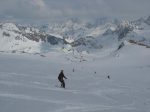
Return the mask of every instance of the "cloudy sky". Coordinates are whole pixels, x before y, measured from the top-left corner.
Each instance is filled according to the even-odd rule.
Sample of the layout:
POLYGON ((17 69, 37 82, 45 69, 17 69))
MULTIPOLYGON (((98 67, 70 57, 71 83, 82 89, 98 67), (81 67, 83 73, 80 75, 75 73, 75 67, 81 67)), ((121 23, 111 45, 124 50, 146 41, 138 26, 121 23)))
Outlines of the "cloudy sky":
POLYGON ((88 19, 92 19, 104 16, 113 17, 130 18, 132 19, 150 15, 150 0, 0 0, 0 20, 8 20, 26 22, 30 22, 34 21, 38 22, 42 21, 45 22, 57 20, 62 20, 67 18, 71 18, 88 19))

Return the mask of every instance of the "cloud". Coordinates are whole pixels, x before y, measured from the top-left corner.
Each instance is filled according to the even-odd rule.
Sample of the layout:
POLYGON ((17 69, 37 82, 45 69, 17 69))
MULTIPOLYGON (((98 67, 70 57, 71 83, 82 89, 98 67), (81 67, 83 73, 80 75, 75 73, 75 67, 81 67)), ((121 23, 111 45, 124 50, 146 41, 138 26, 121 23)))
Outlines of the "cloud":
POLYGON ((135 18, 148 15, 150 14, 149 12, 150 8, 149 6, 150 2, 150 0, 105 0, 105 1, 107 4, 111 9, 112 14, 116 16, 127 17, 131 18, 135 18))
POLYGON ((42 0, 12 0, 14 1, 10 0, 3 0, 1 1, 0 2, 0 13, 1 17, 2 15, 7 17, 7 16, 11 17, 10 16, 15 18, 26 19, 39 18, 46 17, 46 16, 48 13, 48 9, 44 1, 42 0))
POLYGON ((150 6, 149 8, 150 0, 0 0, 0 19, 4 18, 5 19, 11 20, 11 19, 23 21, 44 21, 49 22, 47 21, 62 19, 67 18, 71 18, 76 17, 74 18, 89 19, 96 18, 102 16, 122 17, 127 18, 135 18, 147 15, 149 15, 150 13, 149 14, 150 6))
POLYGON ((31 9, 31 7, 35 8, 38 13, 39 11, 39 14, 43 13, 47 13, 48 12, 48 8, 43 0, 29 0, 31 1, 27 1, 27 2, 30 7, 31 9))
POLYGON ((105 4, 104 0, 74 0, 76 1, 70 0, 62 0, 60 3, 60 0, 55 0, 55 2, 53 1, 54 2, 47 0, 45 0, 45 1, 49 7, 49 11, 50 15, 60 18, 67 17, 72 17, 85 18, 89 18, 93 17, 94 19, 94 17, 102 15, 103 16, 110 10, 106 3, 105 4), (56 14, 53 12, 57 12, 56 14))

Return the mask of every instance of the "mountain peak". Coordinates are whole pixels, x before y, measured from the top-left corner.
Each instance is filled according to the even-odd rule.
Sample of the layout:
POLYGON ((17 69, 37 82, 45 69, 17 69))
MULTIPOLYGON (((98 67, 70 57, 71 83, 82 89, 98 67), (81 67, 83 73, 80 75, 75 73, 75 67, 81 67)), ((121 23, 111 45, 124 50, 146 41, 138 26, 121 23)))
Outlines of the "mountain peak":
POLYGON ((6 23, 2 24, 2 26, 4 29, 12 31, 13 29, 15 31, 19 31, 18 26, 17 28, 16 24, 12 23, 6 23))

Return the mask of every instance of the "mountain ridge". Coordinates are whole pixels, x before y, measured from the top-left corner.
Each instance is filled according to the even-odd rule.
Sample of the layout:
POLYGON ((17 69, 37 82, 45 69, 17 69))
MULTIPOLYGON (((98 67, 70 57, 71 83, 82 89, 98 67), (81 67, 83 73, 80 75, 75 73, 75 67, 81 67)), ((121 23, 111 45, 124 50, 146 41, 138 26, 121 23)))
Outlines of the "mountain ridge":
POLYGON ((119 21, 115 20, 109 21, 103 19, 97 20, 93 23, 88 23, 82 22, 78 20, 68 20, 67 22, 44 26, 42 25, 37 27, 33 26, 29 26, 12 23, 0 23, 0 51, 12 52, 13 51, 18 52, 37 53, 50 52, 52 48, 57 47, 59 51, 65 49, 69 52, 75 50, 79 52, 85 51, 88 52, 93 52, 101 49, 105 49, 114 47, 114 50, 117 50, 119 47, 124 41, 128 41, 130 43, 145 46, 149 49, 150 43, 150 37, 148 36, 150 33, 150 16, 147 18, 141 18, 137 20, 133 21, 119 21))

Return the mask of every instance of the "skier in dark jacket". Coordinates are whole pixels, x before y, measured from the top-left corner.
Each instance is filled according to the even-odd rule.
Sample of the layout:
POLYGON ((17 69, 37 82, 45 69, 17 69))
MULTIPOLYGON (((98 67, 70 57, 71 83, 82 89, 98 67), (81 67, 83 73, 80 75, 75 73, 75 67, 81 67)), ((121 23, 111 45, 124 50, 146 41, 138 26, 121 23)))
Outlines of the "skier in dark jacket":
POLYGON ((63 78, 67 79, 67 78, 64 74, 62 69, 58 77, 58 79, 61 83, 61 87, 65 88, 65 82, 63 78))

